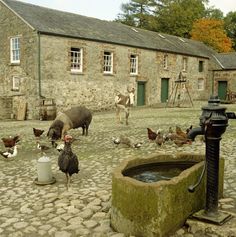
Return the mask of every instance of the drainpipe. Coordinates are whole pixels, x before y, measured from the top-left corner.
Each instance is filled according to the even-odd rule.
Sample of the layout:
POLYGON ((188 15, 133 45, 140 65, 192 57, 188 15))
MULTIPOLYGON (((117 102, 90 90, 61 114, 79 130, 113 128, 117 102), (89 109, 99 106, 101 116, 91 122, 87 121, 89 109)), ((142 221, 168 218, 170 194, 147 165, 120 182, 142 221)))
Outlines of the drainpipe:
POLYGON ((215 86, 214 80, 215 82, 214 77, 214 70, 212 70, 212 80, 211 84, 212 82, 211 88, 212 86, 211 90, 211 94, 214 95, 214 84, 215 86))
POLYGON ((38 93, 40 98, 44 96, 42 96, 41 85, 41 45, 40 32, 36 32, 38 33, 38 93))

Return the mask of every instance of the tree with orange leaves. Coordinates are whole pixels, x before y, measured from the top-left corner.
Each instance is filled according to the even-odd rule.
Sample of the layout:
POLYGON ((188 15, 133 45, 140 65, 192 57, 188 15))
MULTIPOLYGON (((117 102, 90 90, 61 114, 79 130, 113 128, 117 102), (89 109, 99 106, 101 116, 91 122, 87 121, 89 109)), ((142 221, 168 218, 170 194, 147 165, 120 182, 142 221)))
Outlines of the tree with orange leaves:
POLYGON ((203 42, 214 49, 218 52, 229 52, 233 50, 232 47, 232 43, 231 39, 227 36, 224 30, 224 22, 221 20, 207 18, 203 18, 194 22, 193 25, 191 32, 191 38, 195 40, 201 41, 203 42))

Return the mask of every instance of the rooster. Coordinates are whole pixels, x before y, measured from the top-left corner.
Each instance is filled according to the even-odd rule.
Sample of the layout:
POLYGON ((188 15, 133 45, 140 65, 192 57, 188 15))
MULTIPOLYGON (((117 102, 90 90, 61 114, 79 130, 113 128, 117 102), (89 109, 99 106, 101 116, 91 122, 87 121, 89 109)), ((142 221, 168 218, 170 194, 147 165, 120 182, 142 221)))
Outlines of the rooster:
POLYGON ((2 138, 2 140, 4 144, 5 147, 7 148, 11 148, 15 146, 17 142, 18 143, 20 140, 20 138, 18 134, 17 136, 11 137, 11 136, 7 138, 2 138))
POLYGON ((38 138, 43 134, 44 130, 39 129, 35 128, 33 128, 33 133, 36 138, 38 138))
POLYGON ((65 173, 67 180, 67 190, 69 189, 71 177, 74 173, 78 173, 79 171, 79 163, 77 155, 72 152, 71 145, 73 140, 72 136, 68 135, 65 135, 64 140, 64 144, 65 144, 64 148, 60 153, 59 157, 58 158, 58 165, 60 170, 65 173))
POLYGON ((157 136, 157 133, 153 131, 149 128, 147 128, 148 135, 148 139, 151 140, 155 140, 157 136))

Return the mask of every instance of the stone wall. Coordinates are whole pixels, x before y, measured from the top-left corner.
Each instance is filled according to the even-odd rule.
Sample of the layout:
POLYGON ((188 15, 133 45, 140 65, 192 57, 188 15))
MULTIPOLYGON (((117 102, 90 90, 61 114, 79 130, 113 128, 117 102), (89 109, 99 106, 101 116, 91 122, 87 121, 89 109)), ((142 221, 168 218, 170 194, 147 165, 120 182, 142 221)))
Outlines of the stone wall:
POLYGON ((227 81, 227 83, 228 89, 235 93, 236 93, 236 70, 227 70, 223 71, 214 71, 214 92, 217 93, 218 91, 218 81, 227 81))
POLYGON ((17 111, 17 104, 14 104, 18 99, 20 97, 24 97, 28 104, 29 109, 28 118, 33 118, 34 110, 38 95, 37 65, 37 35, 35 31, 28 25, 0 2, 0 20, 1 24, 0 31, 0 53, 0 92, 1 96, 9 96, 13 98, 13 110, 12 113, 14 118, 17 111), (10 62, 10 41, 11 37, 20 37, 20 64, 14 64, 10 62), (20 78, 20 83, 19 90, 13 90, 13 76, 20 78))
MULTIPOLYGON (((114 108, 114 98, 117 92, 126 93, 128 85, 133 85, 137 90, 137 81, 145 81, 145 101, 146 105, 151 105, 160 103, 161 97, 161 78, 169 78, 169 94, 173 91, 174 83, 182 69, 183 57, 186 57, 188 62, 186 77, 192 99, 206 99, 209 92, 208 83, 209 79, 208 70, 208 59, 168 53, 168 60, 169 64, 167 69, 163 69, 163 58, 166 52, 158 52, 153 50, 141 49, 99 42, 55 36, 41 35, 39 36, 35 30, 13 13, 0 2, 0 20, 1 24, 0 33, 0 52, 5 52, 0 55, 0 92, 1 96, 10 96, 23 99, 27 102, 27 119, 39 119, 40 102, 42 98, 53 99, 57 107, 57 111, 62 111, 76 105, 84 105, 94 111, 114 108), (70 47, 83 48, 83 73, 72 73, 70 70, 70 47), (20 64, 10 64, 10 37, 20 36, 20 64), (103 74, 103 54, 104 50, 113 52, 114 71, 112 75, 103 74), (130 75, 130 54, 134 54, 138 55, 138 75, 134 76, 130 75), (20 78, 20 87, 18 91, 12 90, 12 79, 14 75, 20 78), (204 90, 200 91, 197 88, 197 80, 202 77, 205 82, 204 90), (204 61, 204 72, 198 72, 198 66, 199 60, 204 61)), ((12 114, 16 115, 17 104, 14 104, 12 114)), ((18 100, 13 99, 13 103, 18 100)))
POLYGON ((0 116, 0 120, 5 119, 9 119, 13 116, 11 115, 12 113, 12 97, 2 97, 1 95, 0 100, 0 112, 1 110, 0 116))
MULTIPOLYGON (((59 110, 63 110, 78 104, 83 104, 93 110, 109 109, 114 108, 114 98, 117 90, 125 94, 127 85, 132 84, 137 88, 137 81, 146 81, 146 105, 150 105, 160 103, 161 85, 161 78, 170 78, 170 86, 169 93, 173 88, 174 82, 178 77, 179 73, 182 69, 182 65, 183 55, 168 54, 169 60, 169 66, 167 70, 163 69, 163 61, 164 53, 151 50, 138 49, 129 47, 122 46, 75 39, 61 38, 43 35, 41 38, 41 49, 42 59, 41 63, 42 87, 42 95, 54 99, 59 110), (69 61, 69 57, 70 47, 76 47, 83 48, 84 55, 83 60, 83 72, 75 74, 70 72, 69 61), (110 75, 103 74, 103 50, 112 51, 114 56, 114 73, 110 75), (131 76, 129 72, 129 55, 132 53, 138 55, 139 68, 139 72, 137 76, 131 76)), ((209 94, 208 87, 203 91, 197 91, 197 78, 203 78, 207 83, 208 71, 208 60, 195 57, 187 57, 188 62, 188 66, 186 74, 190 89, 193 99, 205 98, 209 94), (205 67, 204 72, 198 72, 198 66, 199 60, 204 61, 205 67)))

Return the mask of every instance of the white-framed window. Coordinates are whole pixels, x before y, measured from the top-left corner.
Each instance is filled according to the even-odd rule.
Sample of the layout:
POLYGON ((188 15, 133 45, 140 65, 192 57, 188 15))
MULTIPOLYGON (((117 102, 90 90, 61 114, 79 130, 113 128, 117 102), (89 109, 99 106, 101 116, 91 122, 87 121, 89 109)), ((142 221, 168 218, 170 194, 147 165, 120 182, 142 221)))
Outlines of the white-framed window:
POLYGON ((13 76, 12 79, 12 90, 15 91, 19 91, 20 89, 20 78, 16 76, 13 76))
POLYGON ((104 59, 103 72, 106 73, 112 74, 113 72, 113 53, 108 51, 104 51, 104 59))
POLYGON ((185 56, 183 59, 182 71, 186 72, 187 70, 187 59, 185 56))
POLYGON ((131 54, 130 57, 130 74, 135 75, 139 74, 138 73, 138 56, 133 54, 131 54))
POLYGON ((18 37, 13 37, 15 38, 11 38, 10 41, 10 57, 11 63, 20 63, 20 38, 18 37))
POLYGON ((163 58, 163 67, 164 69, 168 69, 168 56, 166 53, 163 58))
POLYGON ((71 58, 71 72, 82 72, 83 64, 83 52, 82 48, 77 48, 71 47, 71 54, 70 52, 71 58))
POLYGON ((197 89, 200 91, 204 90, 204 87, 205 83, 203 78, 199 78, 198 81, 197 85, 197 89))

